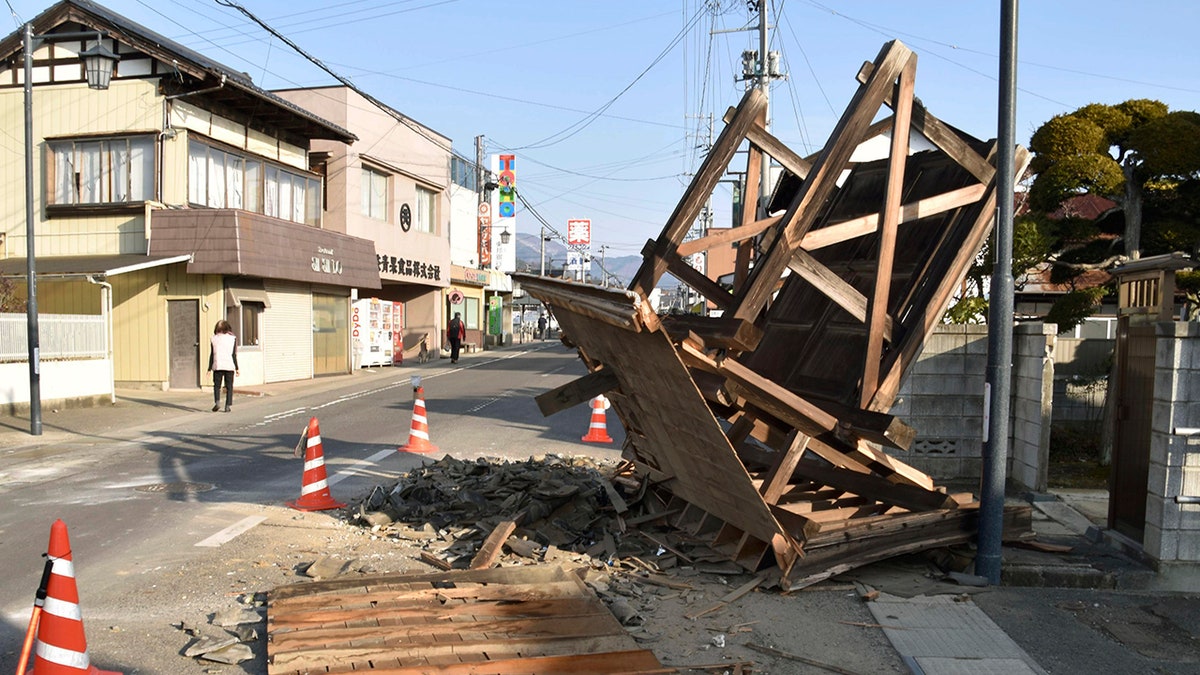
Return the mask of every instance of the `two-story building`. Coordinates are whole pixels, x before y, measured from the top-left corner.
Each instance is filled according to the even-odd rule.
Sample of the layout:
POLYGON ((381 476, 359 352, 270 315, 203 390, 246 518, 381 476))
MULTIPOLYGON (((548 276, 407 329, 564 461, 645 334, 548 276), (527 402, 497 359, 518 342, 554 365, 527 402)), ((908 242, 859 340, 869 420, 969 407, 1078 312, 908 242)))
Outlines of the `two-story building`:
MULTIPOLYGON (((34 231, 40 312, 111 315, 113 378, 119 387, 194 388, 201 384, 208 358, 208 338, 217 319, 229 318, 240 341, 240 385, 305 378, 351 370, 349 327, 351 294, 379 289, 383 255, 398 255, 387 238, 379 256, 371 239, 348 234, 338 191, 328 191, 328 154, 312 151, 318 142, 344 147, 357 140, 349 130, 255 85, 248 75, 205 57, 88 0, 62 0, 30 22, 40 44, 32 51, 32 113, 23 115, 24 63, 23 30, 0 42, 0 275, 20 281, 26 269, 27 232, 34 231), (98 43, 118 57, 107 91, 88 89, 78 53, 98 43), (26 226, 23 162, 33 157, 34 219, 26 226), (33 129, 33 145, 25 147, 21 125, 27 118, 33 129)), ((439 245, 431 242, 429 257, 404 272, 431 287, 445 282, 444 264, 432 259, 439 245)), ((437 227, 437 190, 445 181, 430 178, 429 194, 412 194, 434 212, 428 219, 414 202, 414 227, 437 227)))
MULTIPOLYGON (((370 100, 346 86, 275 91, 282 98, 352 131, 360 139, 352 146, 337 139, 314 140, 313 152, 321 155, 328 196, 324 228, 375 241, 380 286, 357 288, 357 296, 372 308, 357 315, 356 327, 362 336, 385 327, 367 312, 379 313, 375 306, 391 307, 393 324, 388 330, 401 332, 404 349, 411 351, 427 335, 429 350, 440 348, 449 309, 442 303, 443 291, 451 285, 450 225, 451 219, 451 139, 387 106, 370 100)), ((359 350, 371 349, 373 341, 355 340, 359 350)), ((363 354, 357 354, 360 363, 373 363, 363 354)))

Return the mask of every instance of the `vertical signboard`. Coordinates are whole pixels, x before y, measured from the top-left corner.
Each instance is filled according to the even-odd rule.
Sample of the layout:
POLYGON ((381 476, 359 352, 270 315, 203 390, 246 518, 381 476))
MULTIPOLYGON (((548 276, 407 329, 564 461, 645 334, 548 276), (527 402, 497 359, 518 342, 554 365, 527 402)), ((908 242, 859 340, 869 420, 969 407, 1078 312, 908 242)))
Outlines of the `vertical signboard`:
POLYGON ((510 218, 515 216, 515 155, 499 155, 498 185, 499 201, 498 214, 500 218, 510 218))
POLYGON ((503 327, 502 320, 502 299, 499 295, 494 295, 488 299, 489 309, 488 330, 489 334, 498 336, 502 334, 503 327))
POLYGON ((484 201, 479 203, 478 207, 479 259, 481 268, 486 269, 492 267, 492 228, 491 207, 490 203, 484 201))

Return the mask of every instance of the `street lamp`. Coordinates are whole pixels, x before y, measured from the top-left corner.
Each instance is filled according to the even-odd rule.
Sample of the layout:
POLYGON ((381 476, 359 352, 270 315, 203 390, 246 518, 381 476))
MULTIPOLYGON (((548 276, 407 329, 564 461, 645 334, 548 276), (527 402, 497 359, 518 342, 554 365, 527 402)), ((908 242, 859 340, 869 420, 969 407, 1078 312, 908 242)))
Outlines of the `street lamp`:
POLYGON ((39 350, 40 352, 37 304, 33 178, 32 82, 33 73, 33 51, 45 41, 95 38, 96 44, 80 53, 89 88, 99 90, 108 89, 115 63, 120 58, 101 44, 102 34, 97 31, 62 33, 34 36, 31 23, 26 23, 23 30, 24 94, 25 189, 27 262, 26 276, 27 286, 27 338, 29 373, 30 413, 30 434, 36 436, 42 434, 39 350))

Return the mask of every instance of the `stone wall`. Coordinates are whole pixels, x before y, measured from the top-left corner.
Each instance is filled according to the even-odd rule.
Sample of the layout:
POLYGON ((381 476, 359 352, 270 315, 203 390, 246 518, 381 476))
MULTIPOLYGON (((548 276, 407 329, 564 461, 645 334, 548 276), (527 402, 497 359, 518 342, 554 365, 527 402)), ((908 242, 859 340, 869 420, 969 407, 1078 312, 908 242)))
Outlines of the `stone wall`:
MULTIPOLYGON (((890 412, 918 430, 911 452, 895 452, 899 458, 939 480, 978 479, 982 469, 982 435, 984 420, 984 388, 987 360, 987 327, 975 325, 942 325, 931 336, 902 386, 896 403, 890 412)), ((1012 449, 1009 454, 1008 473, 1021 488, 1036 490, 1045 489, 1052 394, 1054 327, 1044 328, 1042 324, 1021 324, 1014 332, 1013 355, 1012 449)))
POLYGON ((1157 345, 1146 520, 1143 545, 1145 553, 1160 564, 1160 573, 1175 563, 1194 565, 1200 561, 1200 504, 1177 503, 1176 497, 1200 497, 1200 324, 1177 322, 1157 324, 1157 345))

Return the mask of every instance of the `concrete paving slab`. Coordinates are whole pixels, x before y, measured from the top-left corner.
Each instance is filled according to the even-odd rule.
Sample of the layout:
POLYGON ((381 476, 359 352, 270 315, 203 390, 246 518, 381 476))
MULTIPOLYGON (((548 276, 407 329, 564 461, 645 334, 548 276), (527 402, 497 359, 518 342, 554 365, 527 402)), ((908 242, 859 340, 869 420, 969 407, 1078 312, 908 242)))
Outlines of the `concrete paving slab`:
POLYGON ((1023 661, 1016 659, 959 659, 940 657, 924 657, 913 660, 919 669, 917 675, 1038 675, 1045 672, 1040 669, 1035 669, 1023 661))
POLYGON ((919 671, 928 675, 990 673, 1001 675, 1024 675, 1043 672, 1033 659, 977 606, 966 596, 941 596, 905 598, 884 595, 869 604, 869 609, 894 647, 906 661, 919 667, 919 671))

